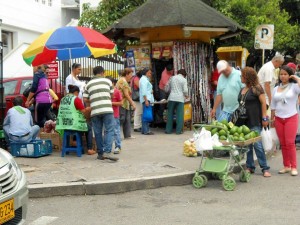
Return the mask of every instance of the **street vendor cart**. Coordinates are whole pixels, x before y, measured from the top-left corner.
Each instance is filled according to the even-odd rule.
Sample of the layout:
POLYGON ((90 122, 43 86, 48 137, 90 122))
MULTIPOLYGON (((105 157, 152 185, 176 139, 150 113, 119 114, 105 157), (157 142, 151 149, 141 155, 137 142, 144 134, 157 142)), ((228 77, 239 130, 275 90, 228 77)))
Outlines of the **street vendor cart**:
MULTIPOLYGON (((241 171, 239 176, 240 182, 250 182, 251 175, 249 171, 245 170, 241 164, 241 160, 243 159, 245 154, 248 150, 248 145, 252 144, 262 138, 259 136, 249 139, 245 141, 234 141, 230 134, 230 133, 227 129, 227 133, 228 137, 227 139, 220 142, 224 145, 217 147, 213 145, 213 149, 208 149, 203 151, 202 154, 200 164, 193 178, 192 183, 195 188, 201 188, 207 185, 208 181, 207 175, 210 174, 213 178, 222 180, 222 184, 223 188, 227 191, 231 191, 235 189, 236 183, 234 179, 231 175, 235 166, 239 167, 241 171), (229 158, 223 157, 218 157, 220 151, 229 153, 229 158)), ((217 129, 224 130, 224 126, 218 125, 214 125, 194 124, 193 126, 194 132, 199 133, 199 130, 203 128, 203 127, 209 130, 217 129)))

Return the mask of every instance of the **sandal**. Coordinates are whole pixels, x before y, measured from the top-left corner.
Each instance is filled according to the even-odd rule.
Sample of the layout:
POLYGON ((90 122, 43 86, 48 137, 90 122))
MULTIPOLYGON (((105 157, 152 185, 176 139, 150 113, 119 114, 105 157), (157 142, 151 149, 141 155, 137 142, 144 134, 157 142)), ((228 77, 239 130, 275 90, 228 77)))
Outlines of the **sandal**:
POLYGON ((246 168, 246 171, 252 174, 255 173, 254 169, 246 168))
POLYGON ((263 172, 263 176, 266 177, 271 177, 271 173, 267 170, 263 172))

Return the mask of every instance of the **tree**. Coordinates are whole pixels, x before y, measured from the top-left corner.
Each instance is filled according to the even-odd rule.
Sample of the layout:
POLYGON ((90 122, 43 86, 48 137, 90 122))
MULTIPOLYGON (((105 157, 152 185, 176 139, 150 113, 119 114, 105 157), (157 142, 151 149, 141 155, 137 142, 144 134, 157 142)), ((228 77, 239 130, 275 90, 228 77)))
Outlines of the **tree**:
POLYGON ((106 28, 114 22, 126 15, 132 11, 137 7, 143 4, 147 0, 102 0, 96 9, 92 9, 89 4, 84 4, 83 7, 83 12, 80 18, 79 25, 89 27, 98 30, 102 30, 106 28))
POLYGON ((274 24, 275 28, 274 45, 274 51, 267 51, 267 56, 272 57, 275 53, 277 51, 284 53, 292 53, 294 55, 295 50, 300 48, 299 38, 300 34, 299 24, 290 24, 289 21, 291 17, 285 10, 280 8, 281 0, 267 0, 269 1, 261 0, 215 0, 211 2, 212 6, 237 22, 251 33, 249 34, 241 35, 234 39, 226 41, 228 45, 241 45, 249 49, 251 53, 258 52, 254 50, 254 40, 256 27, 261 24, 274 24))

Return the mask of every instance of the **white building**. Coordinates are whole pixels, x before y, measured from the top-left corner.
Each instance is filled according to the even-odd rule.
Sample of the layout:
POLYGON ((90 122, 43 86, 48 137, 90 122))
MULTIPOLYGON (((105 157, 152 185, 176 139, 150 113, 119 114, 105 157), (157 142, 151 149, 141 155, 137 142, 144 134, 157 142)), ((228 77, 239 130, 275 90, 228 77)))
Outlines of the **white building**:
MULTIPOLYGON (((2 37, 4 58, 3 59, 3 77, 28 76, 32 75, 32 68, 25 63, 22 58, 22 54, 27 47, 31 43, 41 34, 49 30, 68 25, 77 25, 80 14, 80 5, 90 1, 83 0, 82 3, 78 0, 6 0, 0 2, 0 40, 2 37)), ((90 0, 92 5, 97 5, 100 0, 90 0)))

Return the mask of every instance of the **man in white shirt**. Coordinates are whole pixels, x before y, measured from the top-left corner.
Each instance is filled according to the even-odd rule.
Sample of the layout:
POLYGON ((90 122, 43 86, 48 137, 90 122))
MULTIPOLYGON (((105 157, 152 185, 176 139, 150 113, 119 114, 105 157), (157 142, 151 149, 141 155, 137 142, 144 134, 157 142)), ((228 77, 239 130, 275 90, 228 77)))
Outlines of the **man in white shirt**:
POLYGON ((266 94, 266 102, 269 107, 272 97, 271 95, 275 86, 275 84, 278 78, 276 75, 276 69, 280 67, 283 63, 284 62, 284 58, 282 55, 278 54, 274 56, 272 60, 264 64, 261 68, 258 73, 258 76, 260 84, 263 88, 266 94))

